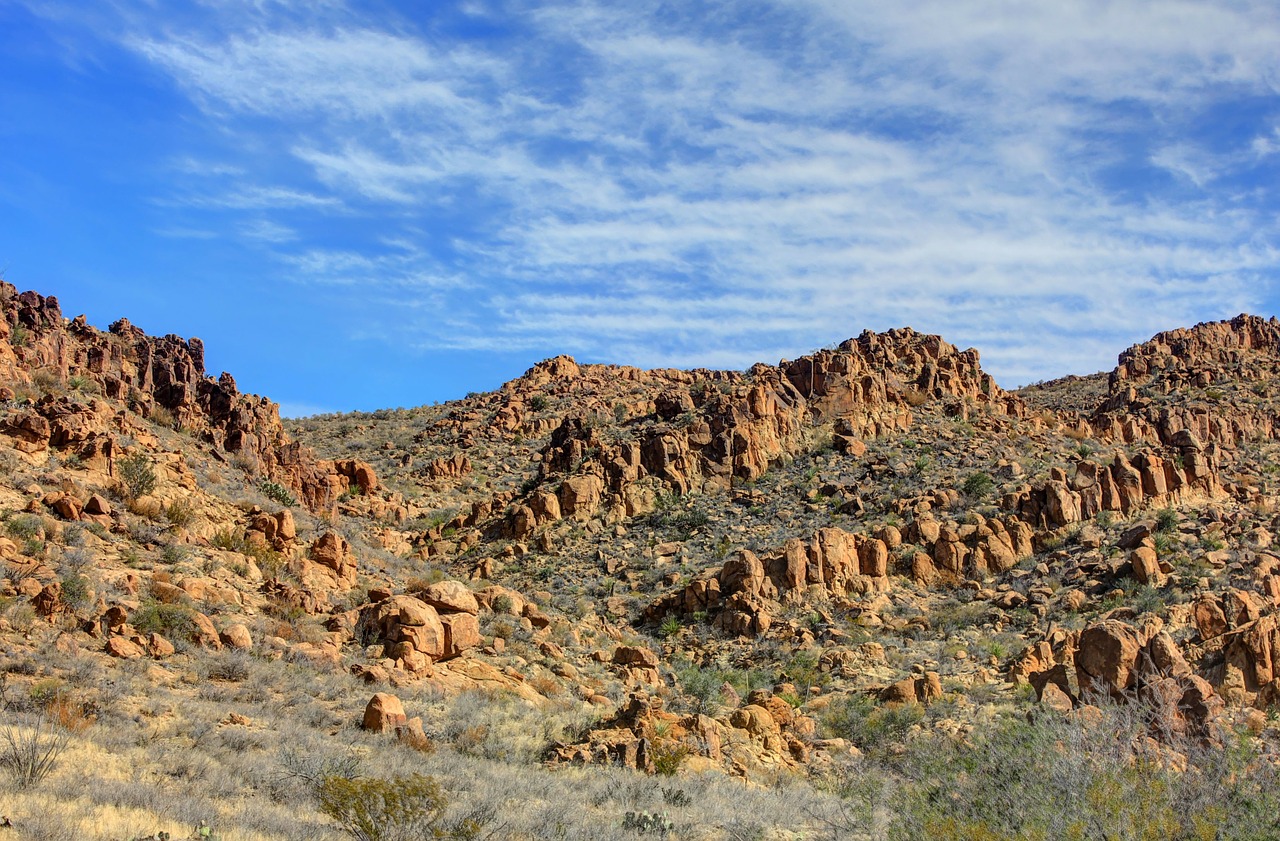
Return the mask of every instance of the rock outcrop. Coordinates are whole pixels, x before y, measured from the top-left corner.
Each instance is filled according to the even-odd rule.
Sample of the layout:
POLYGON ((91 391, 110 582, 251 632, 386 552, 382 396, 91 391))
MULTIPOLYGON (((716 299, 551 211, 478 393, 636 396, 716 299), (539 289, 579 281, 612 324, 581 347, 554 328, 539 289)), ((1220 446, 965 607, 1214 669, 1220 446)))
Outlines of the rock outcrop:
POLYGON ((339 496, 356 483, 366 490, 377 485, 370 469, 344 471, 337 465, 316 458, 312 450, 290 440, 282 428, 277 405, 259 396, 241 393, 231 375, 206 376, 203 342, 174 336, 152 337, 122 318, 104 333, 88 325, 84 317, 64 319, 57 299, 29 291, 19 294, 12 285, 0 281, 0 386, 12 393, 25 389, 35 398, 29 408, 10 413, 0 421, 1 428, 31 454, 50 447, 75 453, 80 459, 109 472, 120 450, 116 434, 128 428, 128 414, 116 412, 106 401, 122 404, 138 416, 171 424, 209 442, 216 450, 237 459, 250 474, 264 477, 291 489, 313 510, 330 510, 339 496), (74 383, 83 394, 100 394, 105 400, 72 401, 64 397, 37 394, 40 383, 74 383))

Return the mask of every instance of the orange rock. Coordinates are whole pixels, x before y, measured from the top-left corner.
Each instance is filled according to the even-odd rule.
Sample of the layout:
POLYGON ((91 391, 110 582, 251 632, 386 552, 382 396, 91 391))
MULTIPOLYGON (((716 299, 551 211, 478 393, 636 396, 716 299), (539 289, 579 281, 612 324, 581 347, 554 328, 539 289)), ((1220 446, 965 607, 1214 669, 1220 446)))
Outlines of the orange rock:
POLYGON ((397 697, 388 693, 376 693, 367 704, 364 713, 361 726, 363 730, 381 733, 393 732, 396 727, 404 725, 409 721, 401 702, 397 697))
POLYGON ((465 651, 478 646, 482 640, 480 635, 478 619, 475 615, 468 613, 453 613, 440 615, 440 621, 444 631, 444 652, 441 659, 447 659, 458 656, 465 651))
POLYGON ((460 581, 445 580, 431 585, 419 594, 423 601, 442 612, 460 612, 472 614, 479 614, 479 604, 475 595, 460 581))
POLYGON ((221 642, 228 647, 238 650, 250 650, 253 645, 252 637, 246 626, 240 623, 235 623, 228 626, 219 636, 221 642))
POLYGON ((114 657, 125 659, 135 659, 144 656, 144 651, 140 646, 121 636, 112 636, 107 641, 105 648, 106 652, 114 657))
POLYGON ((1075 655, 1077 676, 1082 692, 1104 692, 1118 698, 1135 686, 1135 668, 1142 643, 1134 629, 1116 620, 1106 620, 1083 629, 1081 633, 1075 655))

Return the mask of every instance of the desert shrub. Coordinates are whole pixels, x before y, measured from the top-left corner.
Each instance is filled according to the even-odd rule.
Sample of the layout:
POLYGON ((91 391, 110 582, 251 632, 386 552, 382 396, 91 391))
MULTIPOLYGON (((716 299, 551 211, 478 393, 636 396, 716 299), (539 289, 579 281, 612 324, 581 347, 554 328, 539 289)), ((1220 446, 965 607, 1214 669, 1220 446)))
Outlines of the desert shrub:
POLYGON ((475 690, 461 693, 450 701, 442 727, 444 740, 450 742, 457 751, 467 755, 517 764, 529 764, 540 760, 553 743, 571 741, 596 719, 597 713, 583 710, 571 701, 538 709, 522 699, 503 691, 475 690))
POLYGON ((657 741, 650 745, 650 755, 653 761, 655 773, 664 776, 672 776, 676 774, 684 760, 689 756, 692 751, 689 745, 676 741, 657 741))
MULTIPOLYGON (((62 529, 62 544, 68 547, 79 547, 83 545, 85 540, 85 533, 86 529, 84 525, 77 523, 66 523, 62 529)), ((84 551, 82 550, 72 550, 75 551, 84 551)))
POLYGON ((210 541, 211 545, 222 550, 240 552, 244 552, 245 542, 243 536, 233 525, 215 532, 210 541))
POLYGON ((296 504, 297 500, 287 487, 275 482, 264 479, 259 482, 258 487, 261 492, 269 499, 281 505, 288 507, 296 504))
POLYGON ((15 786, 21 790, 38 784, 55 768, 69 740, 69 731, 60 727, 46 716, 27 716, 0 729, 0 764, 9 774, 15 786))
POLYGON ((86 576, 80 573, 72 573, 63 577, 60 582, 61 586, 61 600, 74 611, 78 612, 83 610, 89 606, 92 589, 92 584, 86 576))
POLYGON ((727 684, 739 695, 745 696, 753 689, 768 686, 773 683, 773 676, 759 670, 746 670, 697 665, 687 663, 676 670, 676 677, 686 705, 697 713, 716 714, 723 704, 722 688, 727 684))
POLYGON ((151 458, 144 453, 138 452, 120 459, 116 464, 116 471, 121 488, 126 496, 131 499, 150 494, 155 490, 157 483, 157 475, 151 458))
POLYGON ((81 394, 90 395, 100 393, 101 389, 97 382, 87 375, 76 374, 69 377, 67 381, 67 387, 71 390, 81 394))
POLYGON ((186 500, 178 499, 170 502, 164 509, 165 517, 171 525, 181 528, 188 526, 195 520, 196 514, 192 505, 186 500))
POLYGON ((241 551, 247 556, 253 559, 266 579, 277 579, 286 569, 286 558, 282 553, 262 544, 247 544, 241 551))
POLYGON ((982 472, 975 472, 966 477, 962 484, 961 489, 965 496, 973 500, 981 500, 988 496, 994 488, 994 481, 989 474, 982 472))
POLYGON ((663 507, 661 501, 659 510, 649 516, 649 521, 654 527, 674 532, 679 540, 687 540, 696 530, 709 523, 709 517, 705 512, 694 510, 686 510, 673 506, 663 507))
POLYGON ((1159 533, 1166 534, 1172 533, 1177 528, 1178 522, 1178 513, 1173 507, 1168 507, 1158 511, 1156 515, 1156 528, 1159 533))
POLYGON ((6 524, 7 530, 11 536, 18 540, 27 541, 41 538, 44 533, 41 519, 35 514, 22 514, 10 518, 6 524))
POLYGON ((185 561, 190 555, 190 549, 177 543, 169 543, 162 548, 160 555, 160 560, 165 564, 171 566, 175 566, 185 561))
POLYGON ((148 411, 148 419, 153 423, 161 427, 169 429, 177 429, 177 421, 176 417, 170 409, 158 404, 153 404, 148 411))
POLYGON ((202 665, 202 670, 207 678, 215 680, 237 683, 247 680, 251 675, 254 662, 252 655, 245 651, 227 650, 211 655, 202 665))
POLYGON ((902 739, 910 728, 924 718, 924 708, 917 704, 895 704, 881 705, 874 699, 866 694, 846 694, 826 707, 820 722, 832 736, 847 739, 863 750, 870 750, 902 739))
POLYGON ((406 777, 354 779, 338 775, 325 777, 316 790, 320 810, 357 841, 419 841, 423 839, 448 837, 447 832, 439 825, 447 809, 447 799, 438 782, 428 776, 414 774, 406 777))
POLYGON ((195 610, 189 606, 182 604, 167 604, 149 598, 130 615, 130 624, 142 634, 155 633, 170 639, 191 640, 197 631, 194 618, 195 610))
POLYGON ((43 395, 53 394, 57 395, 63 393, 65 384, 58 372, 46 368, 42 368, 35 371, 32 375, 32 385, 43 395))
POLYGON ((831 824, 839 830, 899 841, 923 837, 938 839, 1173 839, 1233 839, 1277 837, 1280 823, 1277 771, 1252 744, 1229 738, 1217 745, 1162 732, 1163 747, 1149 738, 1152 712, 1135 703, 1102 709, 1092 718, 1065 717, 1042 711, 1030 717, 1014 715, 985 724, 965 739, 925 733, 907 743, 902 750, 844 766, 829 788, 850 801, 831 824))

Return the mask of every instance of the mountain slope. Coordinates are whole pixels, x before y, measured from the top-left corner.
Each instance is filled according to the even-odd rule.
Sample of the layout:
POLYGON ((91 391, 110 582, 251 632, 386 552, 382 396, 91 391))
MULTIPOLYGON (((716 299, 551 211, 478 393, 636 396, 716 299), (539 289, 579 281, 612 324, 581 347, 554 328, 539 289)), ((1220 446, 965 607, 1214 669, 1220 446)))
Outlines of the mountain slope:
MULTIPOLYGON (((441 786, 432 826, 455 837, 829 837, 1069 834, 1073 822, 1121 821, 1156 784, 1211 803, 1253 804, 1225 822, 1266 834, 1267 753, 1276 741, 1267 711, 1280 695, 1272 654, 1279 642, 1280 558, 1272 549, 1280 326, 1251 316, 1169 332, 1123 353, 1114 372, 1004 392, 981 369, 978 353, 902 328, 744 372, 649 370, 548 359, 498 390, 440 406, 280 421, 275 405, 204 374, 200 340, 147 337, 121 319, 106 333, 62 316, 57 300, 0 286, 0 504, 6 537, 0 539, 0 635, 6 641, 0 715, 25 740, 45 721, 69 751, 47 780, 11 791, 5 806, 23 837, 139 838, 157 832, 243 838, 341 837, 341 821, 324 791, 371 797, 379 782, 421 792, 412 774, 429 773, 441 786), (986 762, 1022 769, 1025 809, 992 809, 955 769, 986 762), (1077 798, 1043 781, 1113 790, 1120 801, 1077 798), (934 815, 931 785, 953 792, 949 815, 934 815), (1254 734, 1242 753, 1223 758, 1237 728, 1254 734), (1022 765, 1028 744, 1059 770, 1022 765), (1089 761, 1061 746, 1095 740, 1089 761), (93 768, 86 787, 70 767, 93 768)), ((1152 805, 1145 818, 1192 837, 1190 817, 1152 805)))

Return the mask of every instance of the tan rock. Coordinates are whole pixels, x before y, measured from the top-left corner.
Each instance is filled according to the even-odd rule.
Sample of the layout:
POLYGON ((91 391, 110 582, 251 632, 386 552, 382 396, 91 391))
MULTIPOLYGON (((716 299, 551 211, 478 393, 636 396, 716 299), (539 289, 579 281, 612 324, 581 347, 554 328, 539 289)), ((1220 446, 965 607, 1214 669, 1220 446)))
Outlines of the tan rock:
POLYGON ((148 654, 157 660, 174 654, 176 649, 172 643, 162 636, 156 633, 150 633, 147 639, 146 648, 148 654))
POLYGON ((376 693, 367 704, 364 713, 361 726, 363 730, 381 733, 393 732, 396 727, 406 725, 408 720, 401 701, 395 696, 388 693, 376 693))
POLYGON ((449 659, 481 644, 482 640, 477 617, 469 613, 440 614, 440 621, 444 631, 444 652, 441 659, 449 659))
POLYGON ((1129 559, 1136 579, 1141 583, 1160 587, 1165 581, 1165 575, 1161 572, 1156 551, 1152 548, 1145 546, 1141 546, 1131 552, 1129 559))
POLYGON ((106 642, 105 651, 111 656, 123 659, 134 659, 143 657, 145 653, 141 646, 121 636, 112 636, 106 642))
POLYGON ((420 593, 420 598, 429 605, 442 612, 460 612, 476 615, 479 611, 479 604, 475 596, 466 585, 458 581, 446 580, 431 585, 420 593))
POLYGON ((613 652, 612 662, 619 665, 634 666, 650 669, 657 669, 659 665, 659 660, 656 654, 648 648, 633 646, 620 646, 613 652))
POLYGON ((202 647, 217 650, 222 650, 222 644, 212 620, 205 614, 195 611, 192 615, 192 621, 195 627, 194 641, 202 647))
POLYGON ((247 627, 240 623, 235 623, 228 626, 220 635, 220 641, 228 647, 238 650, 252 650, 253 643, 251 635, 247 627))
POLYGON ((1085 628, 1081 633, 1075 656, 1077 678, 1082 692, 1104 692, 1118 698, 1135 686, 1135 667, 1142 644, 1135 629, 1117 620, 1106 620, 1085 628))

